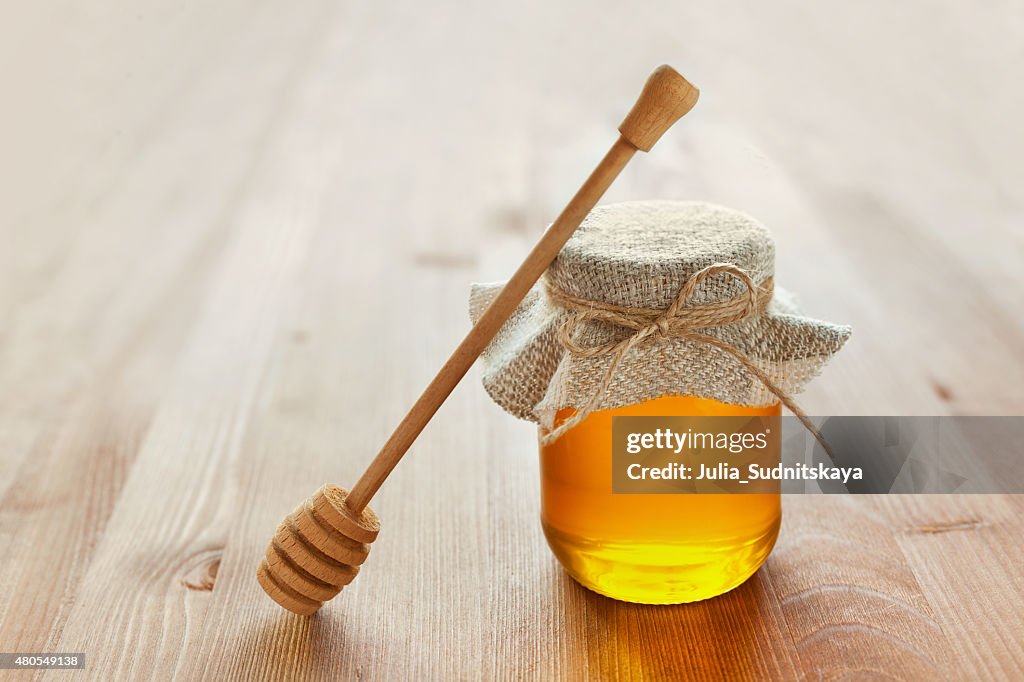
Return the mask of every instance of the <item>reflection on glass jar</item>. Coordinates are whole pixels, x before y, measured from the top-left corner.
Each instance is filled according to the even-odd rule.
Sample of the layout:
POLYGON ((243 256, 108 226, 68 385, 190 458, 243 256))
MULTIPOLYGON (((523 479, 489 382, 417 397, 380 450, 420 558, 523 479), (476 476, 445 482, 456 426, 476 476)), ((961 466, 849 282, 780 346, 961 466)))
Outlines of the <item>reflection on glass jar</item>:
MULTIPOLYGON (((742 416, 779 417, 780 406, 744 407, 693 397, 663 397, 634 405, 594 412, 553 442, 541 446, 541 512, 543 529, 554 554, 572 577, 591 590, 620 600, 653 604, 670 604, 696 601, 719 595, 743 583, 762 565, 775 543, 781 522, 780 494, 612 494, 612 418, 616 416, 742 416)), ((572 416, 574 410, 564 409, 557 414, 556 426, 572 416)))

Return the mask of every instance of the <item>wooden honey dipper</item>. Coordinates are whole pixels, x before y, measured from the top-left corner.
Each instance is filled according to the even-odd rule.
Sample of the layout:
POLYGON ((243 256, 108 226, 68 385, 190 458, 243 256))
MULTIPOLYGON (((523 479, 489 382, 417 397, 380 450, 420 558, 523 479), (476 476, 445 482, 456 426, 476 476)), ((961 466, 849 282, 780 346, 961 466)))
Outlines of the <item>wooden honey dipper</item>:
POLYGON ((354 579, 381 527, 375 513, 366 506, 434 414, 520 303, 637 150, 648 152, 662 135, 697 102, 699 91, 670 66, 662 65, 651 74, 635 104, 619 126, 620 136, 463 340, 384 445, 350 492, 331 484, 325 485, 280 524, 257 571, 257 580, 270 597, 285 608, 299 615, 311 615, 354 579))

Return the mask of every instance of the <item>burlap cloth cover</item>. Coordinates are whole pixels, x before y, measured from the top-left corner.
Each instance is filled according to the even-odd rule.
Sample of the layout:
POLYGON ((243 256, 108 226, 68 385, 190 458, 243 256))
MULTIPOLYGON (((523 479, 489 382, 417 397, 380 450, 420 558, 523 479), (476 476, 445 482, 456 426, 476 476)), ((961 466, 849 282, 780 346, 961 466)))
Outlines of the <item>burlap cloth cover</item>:
MULTIPOLYGON (((738 322, 700 330, 743 353, 789 396, 799 393, 849 338, 850 328, 801 316, 791 296, 774 285, 774 246, 769 231, 747 214, 705 202, 638 201, 601 206, 594 209, 539 282, 482 355, 483 385, 491 397, 511 415, 552 427, 557 410, 567 407, 591 411, 619 407, 669 395, 690 395, 745 406, 767 406, 780 400, 732 355, 710 345, 684 338, 653 337, 627 351, 609 378, 610 353, 590 358, 569 352, 558 338, 558 330, 573 313, 553 301, 548 287, 576 298, 634 308, 665 309, 671 305, 686 282, 705 267, 719 262, 738 266, 765 295, 757 312, 738 322)), ((747 295, 745 284, 726 272, 710 276, 696 287, 687 305, 710 304, 747 295)), ((625 339, 635 332, 600 320, 576 324, 571 338, 576 346, 592 347, 625 339)), ((475 322, 501 289, 502 283, 472 285, 469 313, 475 322)))

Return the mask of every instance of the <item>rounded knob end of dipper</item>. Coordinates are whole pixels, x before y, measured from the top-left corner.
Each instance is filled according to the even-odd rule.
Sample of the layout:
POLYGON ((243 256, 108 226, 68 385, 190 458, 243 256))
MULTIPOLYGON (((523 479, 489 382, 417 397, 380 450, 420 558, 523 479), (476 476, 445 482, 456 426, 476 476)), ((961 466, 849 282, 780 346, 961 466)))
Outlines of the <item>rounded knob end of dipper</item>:
POLYGON ((619 131, 622 137, 640 151, 649 151, 665 132, 694 106, 700 91, 669 65, 662 65, 653 71, 646 82, 639 97, 619 127, 619 131))

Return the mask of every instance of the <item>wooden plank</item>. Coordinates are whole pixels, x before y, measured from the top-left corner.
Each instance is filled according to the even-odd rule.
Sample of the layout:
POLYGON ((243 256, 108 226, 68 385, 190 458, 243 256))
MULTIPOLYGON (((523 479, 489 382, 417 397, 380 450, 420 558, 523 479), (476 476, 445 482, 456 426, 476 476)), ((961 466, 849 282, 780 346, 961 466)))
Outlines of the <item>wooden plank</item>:
POLYGON ((926 496, 892 496, 882 508, 899 530, 897 540, 946 635, 947 646, 963 677, 973 679, 1015 679, 1024 675, 1024 624, 1020 615, 1024 610, 1024 577, 1019 569, 1024 558, 1021 542, 1019 496, 993 495, 930 495, 926 496))
MULTIPOLYGON (((6 547, 0 579, 10 597, 0 601, 0 639, 8 650, 43 650, 56 646, 77 591, 177 362, 176 358, 205 294, 208 277, 221 253, 229 231, 225 220, 258 155, 268 116, 230 116, 215 104, 223 97, 224 84, 242 64, 252 64, 253 37, 265 44, 260 30, 227 61, 219 83, 215 74, 196 83, 172 81, 160 98, 180 97, 185 103, 164 113, 171 130, 134 140, 128 156, 114 159, 92 186, 71 185, 72 207, 56 204, 46 214, 37 231, 11 231, 15 253, 32 252, 48 277, 15 277, 9 289, 12 328, 1 356, 7 446, 0 453, 5 474, 0 479, 0 534, 6 547), (227 152, 196 169, 179 163, 182 148, 197 152, 218 145, 227 152), (69 245, 62 235, 74 217, 89 237, 69 245), (198 182, 208 193, 180 203, 177 198, 183 187, 198 182), (78 204, 91 206, 86 215, 78 204)), ((238 97, 261 102, 279 93, 288 71, 270 67, 238 97)), ((104 116, 125 116, 119 100, 107 103, 104 116)), ((97 154, 94 139, 77 140, 83 154, 97 154)), ((113 55, 98 53, 89 58, 109 60, 113 55)), ((215 55, 221 45, 201 45, 215 55)), ((149 124, 150 112, 134 124, 149 124)))
POLYGON ((785 511, 786 542, 774 551, 768 563, 772 592, 781 601, 786 623, 794 639, 804 675, 824 680, 847 676, 887 677, 910 679, 950 675, 959 668, 951 653, 946 635, 912 569, 911 563, 902 555, 894 527, 871 507, 872 497, 787 497, 785 511))
MULTIPOLYGON (((231 518, 231 488, 222 489, 237 450, 238 430, 249 414, 246 405, 263 368, 259 330, 272 337, 284 280, 301 264, 304 231, 311 223, 290 219, 291 204, 281 204, 277 209, 264 203, 249 201, 246 209, 230 217, 236 229, 217 277, 211 281, 195 330, 127 478, 108 525, 82 578, 58 644, 68 650, 90 651, 90 667, 98 676, 135 677, 144 669, 173 670, 179 663, 188 626, 201 618, 208 602, 203 581, 215 572, 220 555, 218 513, 231 518), (97 631, 96 618, 112 624, 110 632, 97 631), (107 647, 112 632, 120 645, 107 647)), ((322 27, 312 16, 285 25, 276 16, 264 15, 264 24, 223 73, 226 77, 237 72, 238 64, 256 65, 270 24, 290 41, 305 42, 322 27)), ((286 106, 288 89, 295 86, 293 69, 270 67, 280 77, 269 93, 257 89, 252 95, 277 97, 286 106)), ((273 114, 281 109, 269 108, 270 117, 255 128, 256 153, 270 125, 271 140, 280 140, 273 114)), ((238 194, 259 196, 267 177, 249 176, 247 167, 238 194)), ((218 87, 205 94, 219 98, 223 93, 218 87)), ((300 51, 292 67, 303 64, 300 51)))

